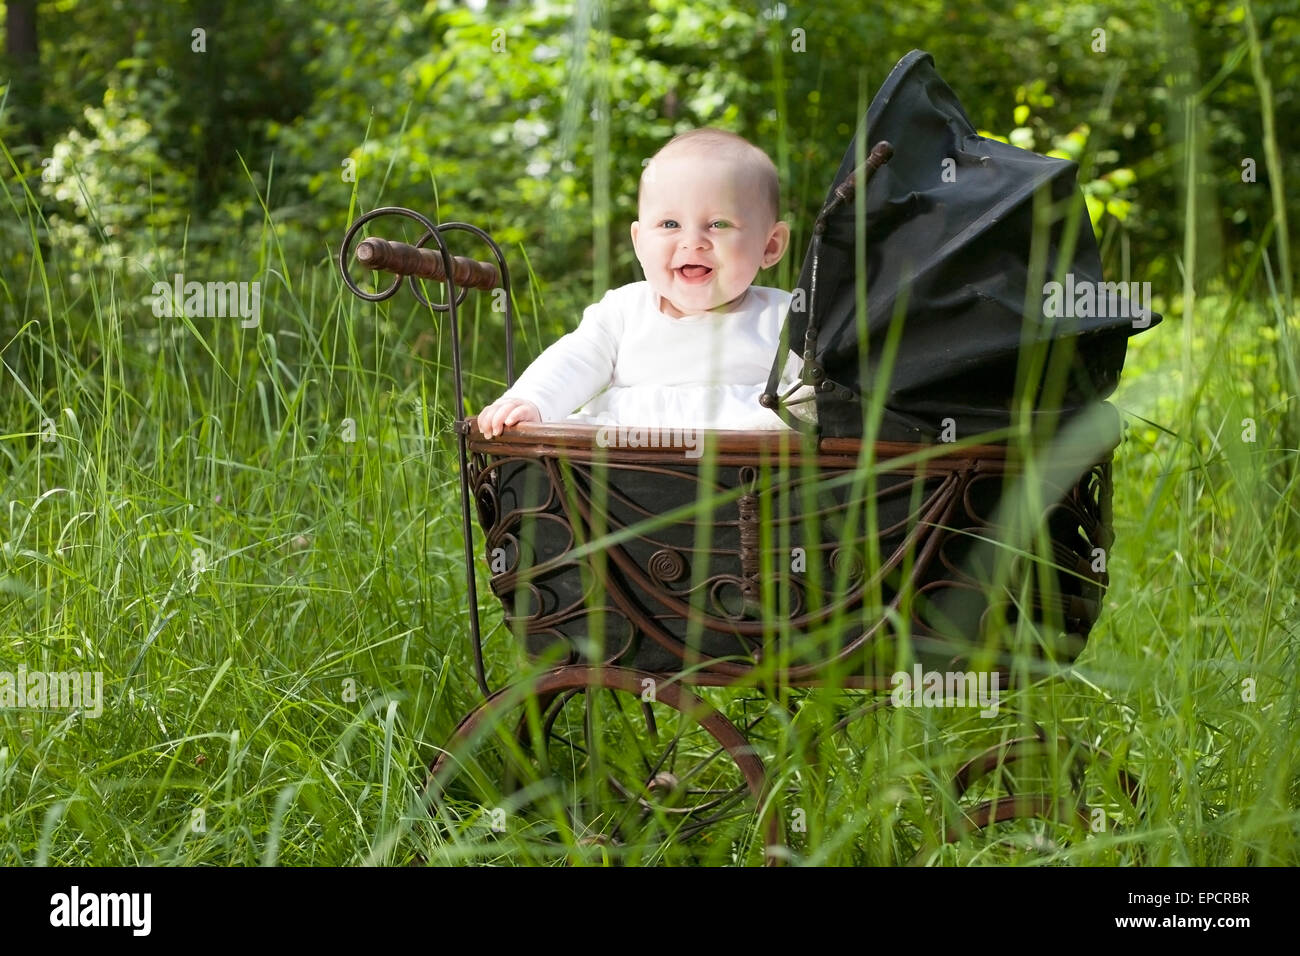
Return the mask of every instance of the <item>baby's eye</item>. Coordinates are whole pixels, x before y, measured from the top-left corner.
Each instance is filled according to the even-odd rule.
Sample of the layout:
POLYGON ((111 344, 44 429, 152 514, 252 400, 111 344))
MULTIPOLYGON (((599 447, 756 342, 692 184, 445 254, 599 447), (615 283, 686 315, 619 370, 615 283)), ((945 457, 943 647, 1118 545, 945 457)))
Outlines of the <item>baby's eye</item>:
POLYGON ((678 228, 678 223, 674 220, 669 219, 661 222, 659 226, 666 228, 678 228))
POLYGON ((716 220, 711 225, 718 228, 728 228, 730 224, 728 222, 721 220, 716 220))

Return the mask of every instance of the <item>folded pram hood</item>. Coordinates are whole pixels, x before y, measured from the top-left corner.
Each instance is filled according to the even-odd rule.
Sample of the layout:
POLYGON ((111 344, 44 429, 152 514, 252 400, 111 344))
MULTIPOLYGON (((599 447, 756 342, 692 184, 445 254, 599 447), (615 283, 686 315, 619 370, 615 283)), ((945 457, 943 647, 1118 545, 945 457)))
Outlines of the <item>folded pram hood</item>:
MULTIPOLYGON (((1077 163, 1030 152, 978 135, 952 90, 937 74, 930 54, 917 50, 906 55, 891 72, 868 108, 865 141, 851 143, 827 196, 852 175, 875 143, 889 141, 894 157, 874 174, 866 189, 866 313, 858 316, 855 287, 855 203, 844 203, 828 217, 820 247, 815 300, 812 287, 813 245, 806 258, 785 327, 788 345, 802 353, 811 306, 817 328, 815 356, 830 384, 816 394, 819 428, 823 436, 860 437, 866 409, 895 309, 904 309, 901 338, 889 381, 878 439, 916 441, 969 436, 1010 425, 1020 354, 1033 341, 1050 343, 1046 367, 1061 360, 1066 378, 1039 376, 1035 413, 1064 421, 1110 394, 1117 385, 1129 336, 1161 319, 1103 282, 1098 246, 1082 202, 1073 231, 1067 229, 1070 202, 1077 192, 1077 163), (1037 225, 1046 250, 1032 249, 1036 215, 1047 220, 1037 225), (1062 278, 1060 296, 1045 295, 1044 283, 1062 278)), ((780 362, 778 358, 768 390, 774 390, 780 362)))

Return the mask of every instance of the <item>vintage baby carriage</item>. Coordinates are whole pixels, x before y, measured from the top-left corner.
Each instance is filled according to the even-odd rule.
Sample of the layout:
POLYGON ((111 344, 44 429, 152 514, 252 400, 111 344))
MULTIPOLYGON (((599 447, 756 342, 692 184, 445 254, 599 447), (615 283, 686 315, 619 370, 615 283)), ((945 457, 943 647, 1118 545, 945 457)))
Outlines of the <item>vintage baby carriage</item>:
MULTIPOLYGON (((1048 319, 1035 292, 1055 269, 1080 285, 1102 279, 1097 244, 1076 197, 1075 165, 979 137, 927 53, 912 51, 889 73, 838 171, 817 221, 784 332, 804 358, 803 383, 813 386, 817 426, 793 414, 794 392, 777 394, 778 356, 762 402, 793 426, 789 431, 700 433, 702 448, 678 434, 606 430, 570 423, 531 424, 486 441, 470 419, 457 424, 474 665, 483 700, 463 721, 432 764, 429 791, 435 810, 498 830, 518 827, 607 853, 656 840, 745 839, 771 863, 790 837, 789 779, 774 783, 765 764, 790 745, 802 687, 858 698, 821 729, 833 733, 892 701, 861 692, 897 688, 896 673, 919 667, 1024 680, 1026 660, 1071 662, 1097 619, 1108 582, 1104 557, 1111 544, 1111 456, 1119 441, 1118 415, 1102 400, 1116 387, 1129 335, 1159 319, 1118 314, 1048 319), (475 587, 470 501, 481 525, 491 586, 534 667, 498 690, 489 687, 475 587)), ((385 208, 358 219, 344 240, 339 259, 348 288, 369 301, 390 297, 406 276, 445 281, 453 363, 456 408, 464 410, 457 306, 470 288, 510 287, 505 258, 487 233, 463 223, 436 224, 408 210, 385 208), (365 223, 391 212, 413 218, 426 230, 415 247, 371 237, 357 246, 356 262, 400 277, 382 292, 365 293, 348 277, 349 249, 365 223), (496 264, 451 257, 445 236, 459 230, 489 243, 496 264)), ((1079 816, 1086 805, 1003 786, 986 801, 966 805, 942 832, 951 840, 973 827, 1024 816, 1079 816)), ((1081 745, 1041 730, 974 756, 952 778, 952 793, 1031 752, 1066 748, 1077 762, 1081 745)), ((506 296, 505 380, 513 382, 512 313, 506 296)))

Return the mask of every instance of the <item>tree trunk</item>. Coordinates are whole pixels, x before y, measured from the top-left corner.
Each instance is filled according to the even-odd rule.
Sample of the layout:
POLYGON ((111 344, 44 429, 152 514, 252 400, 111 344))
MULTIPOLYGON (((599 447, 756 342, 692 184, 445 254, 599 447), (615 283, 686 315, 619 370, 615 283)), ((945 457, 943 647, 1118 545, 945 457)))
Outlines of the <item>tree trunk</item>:
POLYGON ((6 5, 6 53, 14 71, 11 92, 21 118, 22 126, 30 143, 41 145, 43 138, 40 119, 42 92, 39 64, 36 0, 10 0, 6 5))

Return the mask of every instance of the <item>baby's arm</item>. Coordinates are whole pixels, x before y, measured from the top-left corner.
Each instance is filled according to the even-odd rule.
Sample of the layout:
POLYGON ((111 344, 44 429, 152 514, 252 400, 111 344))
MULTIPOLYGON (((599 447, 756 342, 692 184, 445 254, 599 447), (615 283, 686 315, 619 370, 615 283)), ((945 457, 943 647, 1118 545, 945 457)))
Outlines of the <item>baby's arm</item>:
POLYGON ((612 290, 599 302, 588 307, 577 329, 556 341, 535 360, 504 395, 481 412, 478 418, 480 430, 487 437, 495 437, 506 427, 528 421, 555 421, 566 417, 611 383, 624 316, 620 310, 611 305, 612 290))

